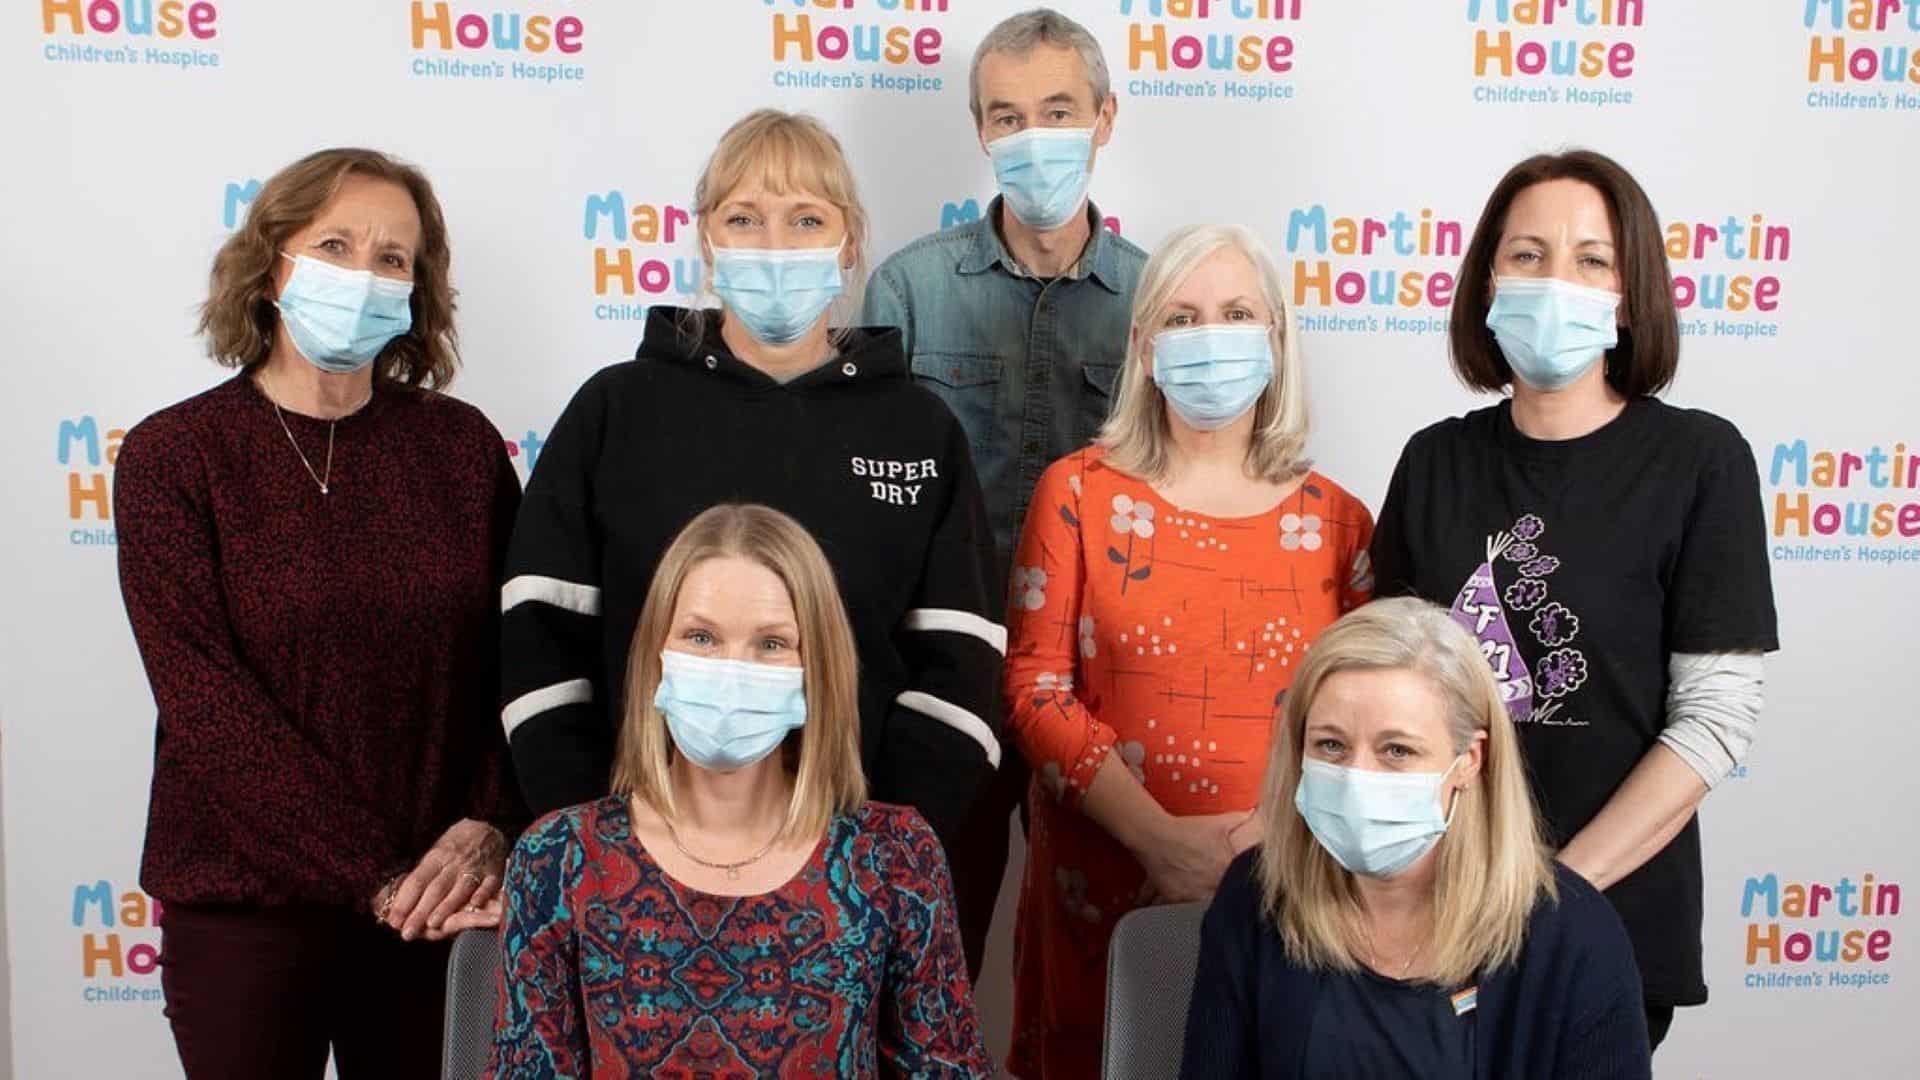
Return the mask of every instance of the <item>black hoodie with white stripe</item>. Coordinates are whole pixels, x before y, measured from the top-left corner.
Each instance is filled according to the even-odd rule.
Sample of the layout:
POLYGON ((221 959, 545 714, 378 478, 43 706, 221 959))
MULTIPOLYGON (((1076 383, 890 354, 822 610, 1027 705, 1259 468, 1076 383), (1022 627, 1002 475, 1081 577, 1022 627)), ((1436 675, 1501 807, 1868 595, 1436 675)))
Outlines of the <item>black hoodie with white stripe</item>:
POLYGON ((580 389, 554 428, 529 483, 512 538, 503 595, 503 717, 521 784, 536 815, 607 794, 629 645, 657 562, 678 532, 698 513, 720 502, 762 502, 794 516, 821 543, 839 582, 859 650, 863 754, 872 799, 914 806, 949 844, 1000 758, 998 690, 1006 637, 989 594, 993 542, 964 433, 944 404, 909 379, 898 330, 854 330, 827 364, 783 384, 734 357, 722 342, 713 312, 694 323, 678 308, 653 308, 635 360, 601 370, 580 389))

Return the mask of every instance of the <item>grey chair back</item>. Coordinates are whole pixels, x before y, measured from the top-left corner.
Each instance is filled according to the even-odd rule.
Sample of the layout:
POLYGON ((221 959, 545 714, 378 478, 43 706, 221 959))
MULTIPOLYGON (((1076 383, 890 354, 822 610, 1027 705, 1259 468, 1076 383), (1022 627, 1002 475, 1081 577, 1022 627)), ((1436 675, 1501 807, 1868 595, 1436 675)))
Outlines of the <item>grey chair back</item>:
POLYGON ((443 1080, 477 1080, 485 1070, 491 1050, 503 971, 498 934, 492 930, 468 930, 457 936, 452 947, 448 966, 443 1061, 443 1080))
POLYGON ((1205 903, 1144 907, 1122 917, 1115 928, 1110 947, 1102 1075, 1105 1080, 1176 1080, 1179 1073, 1205 903))

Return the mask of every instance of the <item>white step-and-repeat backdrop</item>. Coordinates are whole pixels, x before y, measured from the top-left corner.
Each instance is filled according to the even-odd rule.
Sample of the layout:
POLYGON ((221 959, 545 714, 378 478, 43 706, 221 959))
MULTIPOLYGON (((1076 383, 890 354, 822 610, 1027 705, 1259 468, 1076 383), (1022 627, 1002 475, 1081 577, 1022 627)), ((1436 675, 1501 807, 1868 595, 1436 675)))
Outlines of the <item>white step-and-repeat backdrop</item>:
MULTIPOLYGON (((1123 233, 1149 249, 1174 226, 1200 220, 1247 223, 1273 245, 1302 311, 1321 468, 1376 505, 1406 435, 1476 403, 1450 379, 1442 333, 1458 259, 1487 191, 1507 166, 1532 151, 1586 145, 1616 156, 1644 182, 1665 222, 1686 339, 1674 402, 1711 408, 1739 424, 1759 461, 1782 625, 1760 738, 1749 764, 1706 807, 1708 1007, 1683 1012, 1658 1063, 1661 1077, 1894 1075, 1920 1056, 1920 979, 1903 892, 1920 868, 1920 728, 1912 691, 1913 612, 1920 603, 1920 351, 1913 284, 1920 239, 1920 2, 1863 0, 1062 0, 1104 43, 1120 103, 1115 138, 1096 168, 1094 197, 1123 233)), ((449 211, 466 367, 453 390, 488 411, 524 470, 569 394, 594 369, 630 356, 648 303, 688 301, 703 279, 685 212, 702 159, 730 121, 757 105, 811 111, 845 141, 873 215, 876 253, 979 214, 993 190, 966 108, 967 61, 988 26, 1027 5, 1019 0, 10 0, 0 17, 3 397, 0 552, 8 569, 0 675, 13 1061, 21 1078, 176 1076, 159 996, 151 906, 136 884, 154 716, 117 593, 110 494, 119 437, 142 416, 224 378, 190 331, 212 253, 266 176, 309 150, 338 143, 378 146, 424 166, 449 211)), ((982 1003, 1002 1041, 1008 993, 1003 927, 982 1003)))

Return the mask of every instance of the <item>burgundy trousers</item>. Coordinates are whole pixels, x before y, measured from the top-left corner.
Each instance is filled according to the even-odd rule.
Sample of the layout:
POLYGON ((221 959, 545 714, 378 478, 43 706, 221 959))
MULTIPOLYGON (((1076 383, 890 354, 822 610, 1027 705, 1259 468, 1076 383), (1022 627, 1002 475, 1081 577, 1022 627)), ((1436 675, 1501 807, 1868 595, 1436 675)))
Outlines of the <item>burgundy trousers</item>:
POLYGON ((159 965, 167 1015, 188 1080, 320 1080, 331 1049, 340 1080, 418 1079, 439 1077, 448 943, 406 942, 362 911, 318 906, 273 908, 164 905, 159 965))

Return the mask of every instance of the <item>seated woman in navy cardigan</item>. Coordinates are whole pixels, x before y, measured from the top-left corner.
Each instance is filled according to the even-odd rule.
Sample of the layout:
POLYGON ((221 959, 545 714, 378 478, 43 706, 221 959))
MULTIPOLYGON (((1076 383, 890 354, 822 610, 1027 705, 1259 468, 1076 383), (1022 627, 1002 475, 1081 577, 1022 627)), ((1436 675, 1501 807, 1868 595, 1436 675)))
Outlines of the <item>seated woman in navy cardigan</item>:
POLYGON ((1443 610, 1412 598, 1377 601, 1344 617, 1317 640, 1287 695, 1282 738, 1276 738, 1261 807, 1265 838, 1231 866, 1205 918, 1181 1076, 1209 1080, 1306 1077, 1649 1078, 1650 1054, 1638 974, 1625 930, 1608 902, 1583 879, 1555 863, 1543 843, 1511 719, 1473 638, 1443 610))

